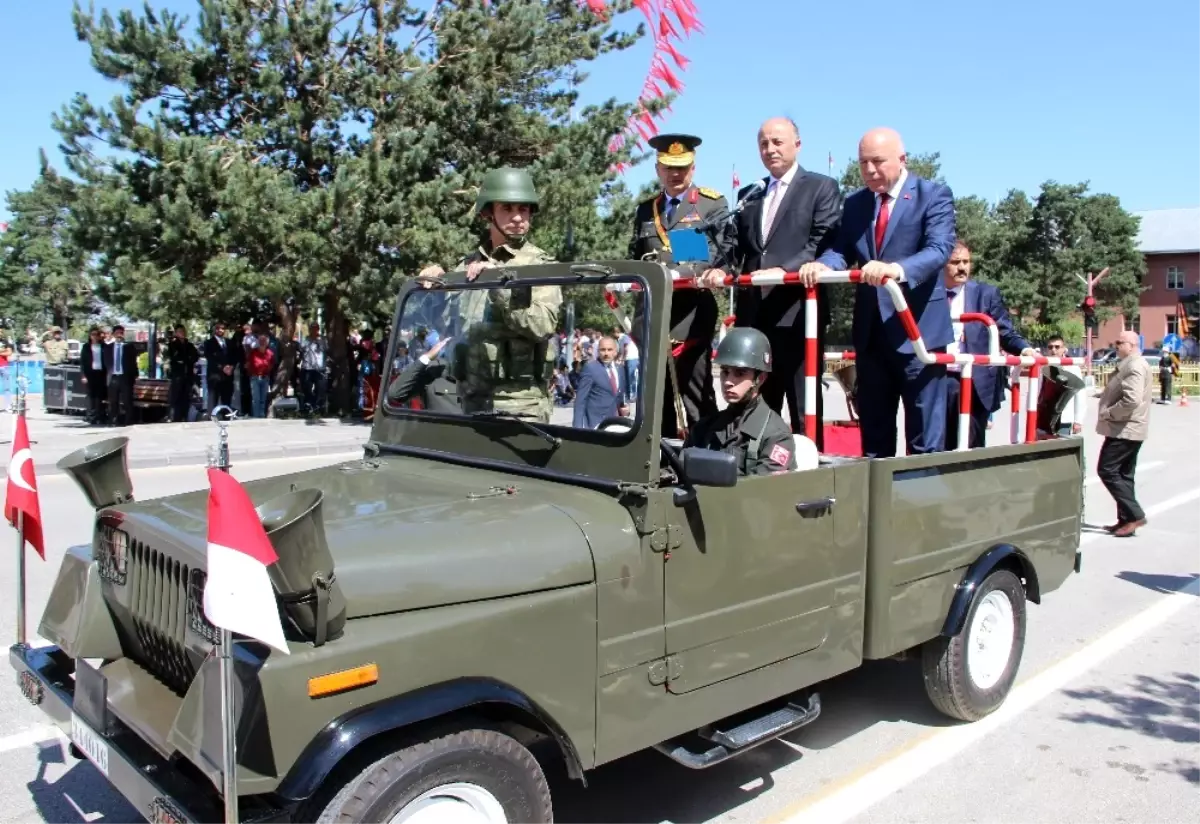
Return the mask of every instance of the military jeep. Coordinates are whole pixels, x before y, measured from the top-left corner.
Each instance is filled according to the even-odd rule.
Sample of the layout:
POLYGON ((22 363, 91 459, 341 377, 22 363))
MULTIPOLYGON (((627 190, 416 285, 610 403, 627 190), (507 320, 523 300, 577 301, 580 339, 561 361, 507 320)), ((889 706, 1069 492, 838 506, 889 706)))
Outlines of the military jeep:
MULTIPOLYGON (((921 660, 929 699, 946 715, 970 722, 999 708, 1018 676, 1028 609, 1078 571, 1084 465, 1079 438, 878 460, 824 456, 791 472, 739 478, 732 457, 660 439, 663 405, 673 403, 668 322, 673 294, 671 272, 650 262, 604 261, 489 270, 469 284, 462 272, 406 286, 398 298, 390 358, 403 331, 423 324, 450 338, 423 403, 391 398, 386 378, 363 458, 246 484, 288 573, 319 573, 335 583, 327 594, 278 592, 291 655, 280 655, 252 638, 235 637, 238 794, 243 820, 376 821, 457 815, 485 821, 552 821, 545 758, 559 758, 573 779, 626 755, 651 748, 688 769, 706 769, 818 720, 824 683, 871 660, 912 654, 921 660), (573 306, 597 305, 613 288, 641 346, 639 392, 624 415, 576 428, 569 408, 529 405, 528 386, 549 382, 555 362, 544 322, 565 329, 573 306), (521 363, 508 357, 507 342, 523 335, 521 363)), ((21 687, 133 805, 153 821, 221 819, 222 735, 216 633, 203 614, 207 492, 131 500, 121 448, 107 448, 64 459, 97 510, 93 542, 68 549, 38 632, 53 645, 10 649, 21 687)))

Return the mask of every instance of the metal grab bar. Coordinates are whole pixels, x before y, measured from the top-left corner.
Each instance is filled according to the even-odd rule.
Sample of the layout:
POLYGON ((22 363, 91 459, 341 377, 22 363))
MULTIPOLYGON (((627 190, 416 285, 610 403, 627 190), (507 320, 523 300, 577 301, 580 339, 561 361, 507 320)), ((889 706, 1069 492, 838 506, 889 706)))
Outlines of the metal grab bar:
MULTIPOLYGON (((880 284, 888 294, 918 360, 927 364, 961 364, 964 385, 960 395, 960 423, 957 450, 966 450, 968 441, 972 366, 1030 366, 1030 388, 1027 400, 1026 442, 1036 441, 1037 387, 1040 378, 1040 367, 1048 365, 1075 365, 1080 360, 1068 357, 1016 356, 1001 354, 999 346, 998 330, 993 319, 981 313, 963 313, 959 319, 965 322, 983 322, 989 326, 989 355, 934 353, 928 351, 902 289, 895 279, 886 276, 880 284), (964 415, 967 425, 963 427, 964 415)), ((806 286, 805 411, 805 432, 816 432, 817 350, 817 290, 815 286, 806 286)), ((720 283, 724 286, 768 286, 803 285, 798 272, 786 272, 778 275, 726 275, 720 283)), ((861 270, 825 271, 817 276, 818 284, 864 283, 861 270)), ((710 287, 698 283, 698 279, 672 272, 673 289, 702 289, 710 287)), ((1019 410, 1020 397, 1018 389, 1013 391, 1013 412, 1019 410)), ((1014 420, 1014 443, 1018 423, 1014 420)))

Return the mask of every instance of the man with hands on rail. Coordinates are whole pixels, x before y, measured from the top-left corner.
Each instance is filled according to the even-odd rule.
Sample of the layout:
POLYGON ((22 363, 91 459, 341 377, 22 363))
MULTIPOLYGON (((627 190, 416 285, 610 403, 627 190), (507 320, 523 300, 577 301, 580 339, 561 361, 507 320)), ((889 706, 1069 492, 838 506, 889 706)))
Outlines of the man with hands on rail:
POLYGON ((890 128, 875 128, 865 134, 859 144, 859 166, 866 186, 846 198, 839 230, 831 248, 798 270, 804 285, 815 285, 821 272, 861 267, 862 281, 856 288, 852 330, 858 374, 858 408, 860 412, 864 455, 870 458, 896 456, 898 403, 904 403, 908 452, 914 454, 942 451, 945 446, 946 416, 945 365, 919 362, 892 300, 881 285, 886 277, 903 281, 902 289, 928 352, 944 352, 954 338, 942 273, 956 242, 953 194, 948 186, 921 178, 906 170, 907 156, 900 134, 890 128))

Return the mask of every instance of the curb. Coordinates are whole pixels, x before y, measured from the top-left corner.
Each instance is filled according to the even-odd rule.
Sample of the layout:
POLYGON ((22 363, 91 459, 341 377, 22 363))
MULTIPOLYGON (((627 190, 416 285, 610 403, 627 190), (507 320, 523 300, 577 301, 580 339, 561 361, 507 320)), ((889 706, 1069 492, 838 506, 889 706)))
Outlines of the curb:
MULTIPOLYGON (((230 461, 235 467, 239 462, 291 458, 360 453, 365 442, 348 441, 340 443, 301 442, 284 445, 236 448, 230 447, 230 461)), ((162 456, 127 456, 127 464, 130 469, 158 468, 207 465, 208 451, 190 450, 162 456)), ((54 463, 44 465, 34 461, 35 471, 38 478, 67 474, 56 466, 57 458, 54 463)), ((7 478, 7 467, 0 467, 0 481, 7 478)))

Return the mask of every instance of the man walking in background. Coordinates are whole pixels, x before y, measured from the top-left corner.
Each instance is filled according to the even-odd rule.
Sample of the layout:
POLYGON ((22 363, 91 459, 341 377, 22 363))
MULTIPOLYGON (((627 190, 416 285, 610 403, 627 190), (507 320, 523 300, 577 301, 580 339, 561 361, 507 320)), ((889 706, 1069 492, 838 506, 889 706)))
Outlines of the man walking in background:
POLYGON ((1147 437, 1153 382, 1149 367, 1141 354, 1138 335, 1132 331, 1123 331, 1116 342, 1118 363, 1099 400, 1098 417, 1096 432, 1105 438, 1098 457, 1097 474, 1117 504, 1117 522, 1107 528, 1115 537, 1130 537, 1147 522, 1144 512, 1136 500, 1134 478, 1138 453, 1147 437))

